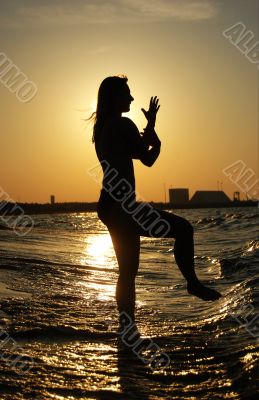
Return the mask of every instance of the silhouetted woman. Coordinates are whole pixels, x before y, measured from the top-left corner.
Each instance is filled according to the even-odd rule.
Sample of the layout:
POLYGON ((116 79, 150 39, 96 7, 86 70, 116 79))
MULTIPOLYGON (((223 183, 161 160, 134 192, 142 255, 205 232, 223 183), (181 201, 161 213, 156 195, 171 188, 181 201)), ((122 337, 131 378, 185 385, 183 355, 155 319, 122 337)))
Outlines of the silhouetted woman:
POLYGON ((187 291, 192 294, 204 300, 217 300, 221 295, 217 291, 208 288, 199 282, 194 269, 194 253, 193 228, 187 220, 171 213, 156 209, 147 203, 140 204, 136 203, 135 192, 135 182, 133 164, 133 159, 137 159, 150 168, 159 156, 161 143, 155 131, 156 114, 159 108, 157 96, 150 99, 149 111, 142 109, 147 121, 147 125, 143 133, 139 133, 137 127, 129 118, 123 117, 122 113, 128 112, 133 99, 125 76, 112 76, 105 78, 99 87, 97 107, 94 117, 93 140, 98 158, 102 166, 104 174, 102 188, 98 204, 98 216, 107 227, 111 236, 119 267, 119 275, 116 290, 116 300, 120 316, 126 312, 134 322, 135 298, 135 280, 139 265, 140 243, 140 236, 175 238, 174 253, 176 262, 187 283, 187 291))

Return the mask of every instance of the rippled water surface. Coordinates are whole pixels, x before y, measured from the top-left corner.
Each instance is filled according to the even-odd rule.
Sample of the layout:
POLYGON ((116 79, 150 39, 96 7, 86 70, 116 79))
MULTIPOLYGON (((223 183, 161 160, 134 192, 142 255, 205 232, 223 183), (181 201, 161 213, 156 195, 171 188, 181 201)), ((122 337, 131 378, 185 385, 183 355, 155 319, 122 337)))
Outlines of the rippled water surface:
POLYGON ((222 298, 215 302, 204 302, 187 294, 186 285, 175 263, 173 256, 173 240, 142 238, 140 267, 137 279, 137 323, 141 336, 138 347, 136 338, 132 339, 131 348, 117 339, 117 314, 114 296, 117 273, 117 265, 110 239, 105 227, 98 219, 96 213, 33 215, 35 226, 28 235, 19 237, 13 231, 0 226, 0 280, 6 287, 17 291, 11 296, 0 298, 1 313, 0 360, 0 399, 16 400, 21 399, 126 399, 254 399, 258 393, 259 295, 259 251, 258 230, 259 210, 255 208, 230 208, 224 209, 176 210, 175 213, 189 219, 195 228, 196 262, 197 274, 203 281, 223 294, 222 298), (156 362, 154 348, 169 362, 163 363, 156 362), (20 363, 13 360, 22 355, 20 363))

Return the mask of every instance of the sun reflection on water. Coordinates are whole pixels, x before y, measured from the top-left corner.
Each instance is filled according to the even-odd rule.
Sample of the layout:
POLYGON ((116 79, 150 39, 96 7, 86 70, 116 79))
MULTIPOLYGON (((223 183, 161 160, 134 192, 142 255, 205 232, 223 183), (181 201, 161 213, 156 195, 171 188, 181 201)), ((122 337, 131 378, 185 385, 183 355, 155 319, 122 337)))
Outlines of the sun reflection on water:
POLYGON ((102 257, 106 255, 111 249, 112 245, 112 242, 109 234, 103 234, 105 235, 91 236, 90 244, 89 242, 88 246, 87 251, 91 256, 98 257, 102 257))
POLYGON ((114 269, 116 265, 116 260, 112 242, 109 234, 88 235, 85 240, 86 244, 81 260, 81 264, 91 268, 91 272, 87 280, 81 281, 80 284, 89 296, 89 292, 99 300, 104 301, 109 300, 114 297, 115 289, 115 281, 110 283, 113 279, 114 269), (92 268, 96 266, 96 271, 92 268), (107 272, 107 268, 112 271, 107 272))
POLYGON ((112 264, 114 264, 114 252, 112 242, 109 234, 102 234, 96 235, 88 235, 85 240, 86 242, 86 246, 84 252, 84 256, 81 260, 81 264, 86 264, 94 266, 104 267, 108 267, 112 264))

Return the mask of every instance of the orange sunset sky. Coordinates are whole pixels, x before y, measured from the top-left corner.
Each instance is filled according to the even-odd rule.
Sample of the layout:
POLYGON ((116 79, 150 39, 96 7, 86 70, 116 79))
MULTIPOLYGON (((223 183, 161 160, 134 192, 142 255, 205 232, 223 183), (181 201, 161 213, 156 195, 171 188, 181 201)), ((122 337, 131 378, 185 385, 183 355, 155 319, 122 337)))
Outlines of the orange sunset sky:
MULTIPOLYGON (((137 187, 137 192, 148 201, 164 201, 164 187, 188 187, 191 195, 197 190, 217 190, 218 181, 222 183, 223 190, 232 198, 234 191, 240 189, 224 175, 223 169, 240 159, 255 173, 254 180, 258 178, 258 65, 253 63, 223 35, 224 31, 240 21, 253 35, 253 45, 258 41, 258 1, 254 0, 152 0, 49 1, 14 0, 0 2, 0 53, 4 53, 37 87, 37 93, 29 102, 21 102, 15 92, 11 92, 5 83, 0 80, 1 140, 0 152, 1 174, 0 186, 14 201, 47 203, 51 194, 55 194, 57 202, 74 201, 97 201, 100 188, 86 171, 98 162, 91 139, 91 125, 83 120, 94 110, 99 83, 107 76, 122 73, 128 75, 128 81, 134 100, 127 116, 133 119, 141 131, 145 125, 145 119, 140 109, 148 106, 151 95, 158 95, 161 105, 157 120, 157 132, 162 141, 161 154, 152 168, 145 167, 138 161, 134 161, 137 187)), ((245 198, 245 193, 241 193, 241 198, 245 198)))

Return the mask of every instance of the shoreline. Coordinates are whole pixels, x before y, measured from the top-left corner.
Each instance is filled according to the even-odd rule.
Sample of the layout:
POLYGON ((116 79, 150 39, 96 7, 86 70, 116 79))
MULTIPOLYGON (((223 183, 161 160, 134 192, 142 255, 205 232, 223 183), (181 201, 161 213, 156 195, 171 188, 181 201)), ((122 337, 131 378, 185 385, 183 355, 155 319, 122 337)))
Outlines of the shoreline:
MULTIPOLYGON (((0 201, 0 217, 2 214, 7 215, 14 215, 21 214, 21 210, 28 215, 33 214, 46 214, 57 213, 90 212, 96 212, 97 208, 97 202, 68 202, 49 204, 51 203, 23 203, 5 202, 4 206, 0 201)), ((174 204, 170 203, 154 202, 150 201, 149 204, 154 207, 160 209, 164 210, 169 209, 189 209, 212 208, 225 208, 248 207, 259 207, 259 201, 248 200, 246 201, 233 201, 226 203, 199 203, 195 204, 185 203, 174 204)))

